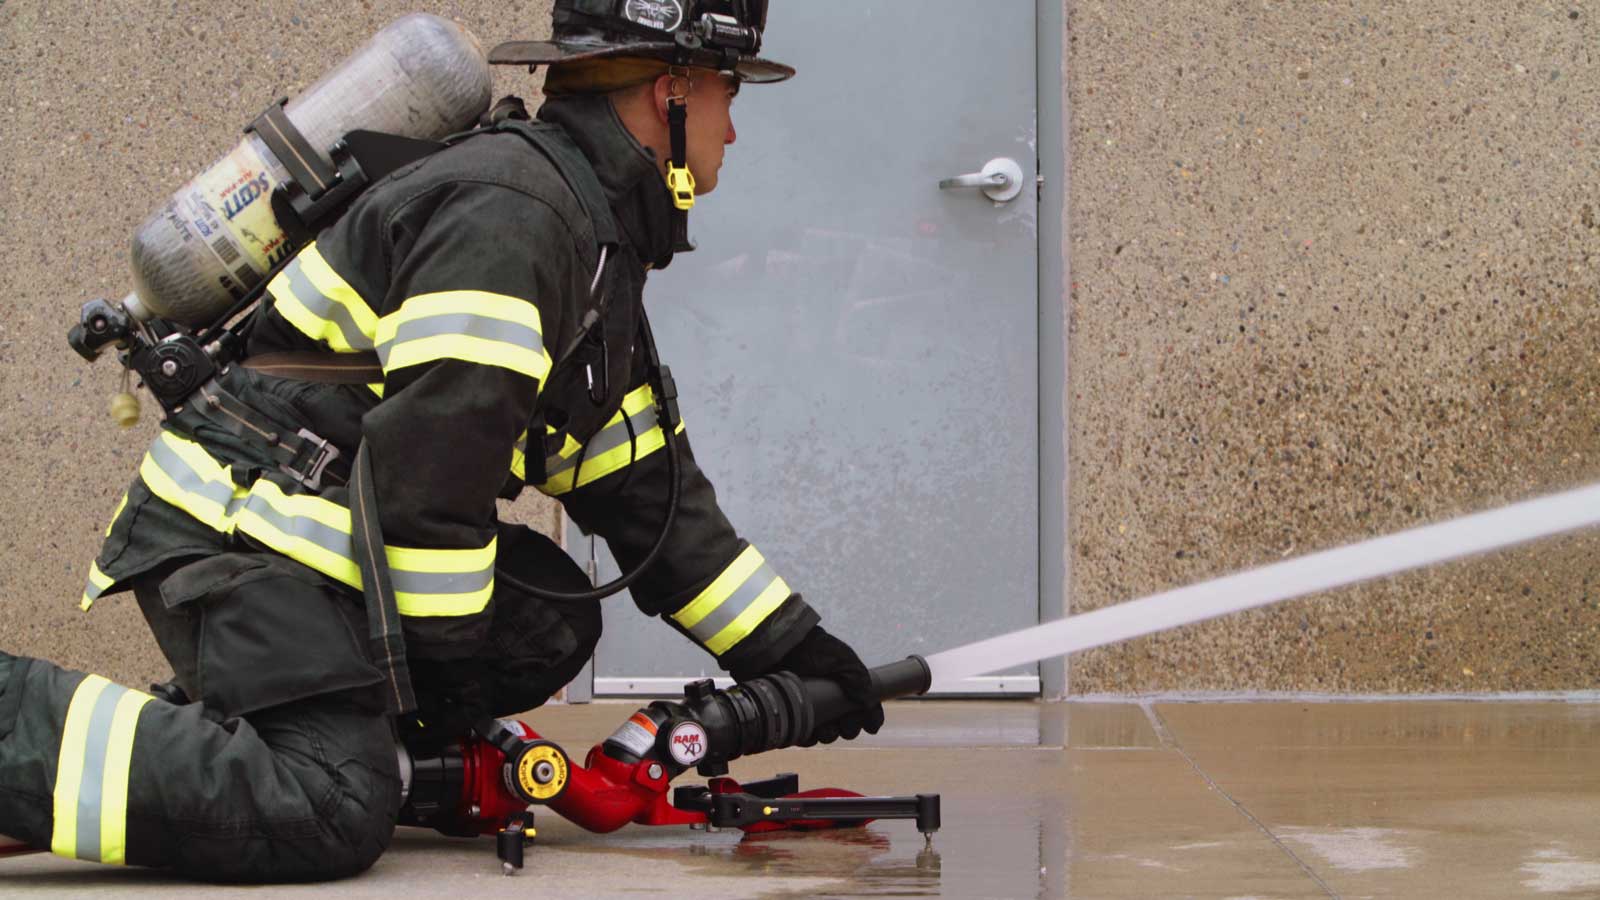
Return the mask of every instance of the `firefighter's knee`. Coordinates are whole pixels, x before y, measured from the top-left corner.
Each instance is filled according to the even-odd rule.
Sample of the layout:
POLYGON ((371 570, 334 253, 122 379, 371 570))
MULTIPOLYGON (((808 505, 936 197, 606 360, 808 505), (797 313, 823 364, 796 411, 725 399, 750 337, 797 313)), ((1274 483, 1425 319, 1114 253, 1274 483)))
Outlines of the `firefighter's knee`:
POLYGON ((330 822, 330 846, 325 862, 326 869, 312 880, 324 880, 354 876, 369 869, 389 847, 396 822, 396 811, 399 805, 399 790, 396 784, 392 791, 378 788, 358 793, 353 792, 345 798, 342 809, 330 822))
POLYGON ((369 869, 390 845, 401 802, 401 784, 397 756, 390 729, 385 720, 365 717, 351 720, 344 733, 321 744, 333 791, 329 795, 332 808, 327 816, 331 848, 327 861, 329 878, 348 877, 369 869))

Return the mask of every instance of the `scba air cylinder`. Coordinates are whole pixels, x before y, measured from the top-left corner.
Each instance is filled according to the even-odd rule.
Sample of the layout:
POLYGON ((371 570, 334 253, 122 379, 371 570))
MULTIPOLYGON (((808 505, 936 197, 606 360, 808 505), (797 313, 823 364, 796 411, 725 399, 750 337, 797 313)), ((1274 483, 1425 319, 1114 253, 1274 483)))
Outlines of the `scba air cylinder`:
MULTIPOLYGON (((228 153, 170 197, 136 232, 132 249, 137 302, 147 312, 188 325, 209 324, 258 284, 270 269, 297 250, 273 214, 270 197, 291 175, 258 135, 249 133, 228 153)), ((491 74, 482 46, 472 34, 453 22, 427 14, 412 14, 395 21, 287 105, 284 113, 326 164, 332 164, 327 150, 352 130, 367 130, 433 141, 472 126, 491 101, 491 74)))

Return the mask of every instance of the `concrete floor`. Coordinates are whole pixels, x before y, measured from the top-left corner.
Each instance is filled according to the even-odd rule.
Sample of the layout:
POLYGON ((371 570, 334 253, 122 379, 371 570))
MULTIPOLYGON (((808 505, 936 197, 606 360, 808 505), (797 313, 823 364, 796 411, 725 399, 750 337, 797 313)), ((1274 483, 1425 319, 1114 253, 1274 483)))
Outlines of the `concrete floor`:
MULTIPOLYGON (((1152 703, 911 702, 893 704, 885 732, 868 741, 824 749, 782 751, 740 761, 732 774, 750 779, 781 771, 799 771, 802 787, 841 786, 867 793, 942 793, 944 827, 928 848, 909 822, 880 822, 860 831, 762 836, 632 826, 612 835, 591 835, 546 814, 522 876, 502 878, 491 844, 403 829, 392 852, 362 878, 333 885, 273 889, 273 896, 325 892, 350 897, 620 897, 666 895, 697 898, 906 896, 1278 898, 1600 896, 1600 703, 1152 703)), ((260 896, 260 890, 189 885, 154 872, 98 867, 40 855, 0 862, 0 894, 7 896, 260 896)), ((541 710, 529 722, 577 755, 625 719, 633 704, 606 703, 541 710)))

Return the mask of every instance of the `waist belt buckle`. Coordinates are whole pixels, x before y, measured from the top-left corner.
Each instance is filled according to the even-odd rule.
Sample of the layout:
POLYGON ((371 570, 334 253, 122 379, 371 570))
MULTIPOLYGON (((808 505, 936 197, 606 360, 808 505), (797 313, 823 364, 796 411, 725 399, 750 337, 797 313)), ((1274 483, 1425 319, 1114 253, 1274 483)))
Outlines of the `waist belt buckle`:
POLYGON ((311 491, 319 491, 322 486, 322 476, 328 465, 340 456, 338 448, 309 430, 302 427, 298 432, 298 436, 316 447, 316 454, 304 474, 286 464, 280 466, 281 470, 311 491))

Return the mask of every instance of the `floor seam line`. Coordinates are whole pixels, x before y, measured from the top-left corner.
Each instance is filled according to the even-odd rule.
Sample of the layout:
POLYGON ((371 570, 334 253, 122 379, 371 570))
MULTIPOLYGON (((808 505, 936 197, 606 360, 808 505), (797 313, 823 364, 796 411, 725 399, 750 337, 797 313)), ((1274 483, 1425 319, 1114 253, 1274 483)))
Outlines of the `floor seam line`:
POLYGON ((1151 703, 1142 703, 1141 706, 1163 744, 1178 753, 1212 790, 1224 798, 1236 811, 1250 822, 1260 831, 1283 853, 1288 857, 1331 898, 1341 900, 1340 895, 1335 891, 1297 854, 1241 803, 1214 781, 1176 740, 1160 715, 1151 703))

